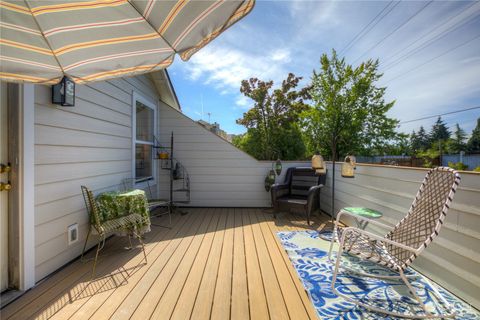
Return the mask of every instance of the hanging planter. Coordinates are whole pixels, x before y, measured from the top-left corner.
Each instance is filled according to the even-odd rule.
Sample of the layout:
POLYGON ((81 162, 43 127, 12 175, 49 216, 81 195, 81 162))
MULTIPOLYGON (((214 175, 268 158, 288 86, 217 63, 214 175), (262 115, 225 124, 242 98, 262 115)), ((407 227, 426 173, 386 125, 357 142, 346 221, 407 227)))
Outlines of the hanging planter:
POLYGON ((280 159, 277 159, 274 165, 274 169, 277 176, 279 176, 281 174, 282 170, 282 163, 280 159))
POLYGON ((169 153, 166 151, 159 151, 157 154, 158 159, 166 160, 169 159, 169 153))
POLYGON ((272 168, 272 170, 270 170, 265 179, 265 189, 268 193, 270 191, 271 187, 275 182, 276 174, 275 176, 275 172, 272 168))

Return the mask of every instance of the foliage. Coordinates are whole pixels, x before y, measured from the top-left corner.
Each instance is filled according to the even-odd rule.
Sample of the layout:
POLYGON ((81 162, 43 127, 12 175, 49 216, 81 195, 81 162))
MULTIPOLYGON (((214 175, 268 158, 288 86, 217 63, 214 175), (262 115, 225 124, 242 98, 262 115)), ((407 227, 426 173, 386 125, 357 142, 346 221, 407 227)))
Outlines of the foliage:
POLYGON ((398 133, 397 136, 388 143, 381 149, 375 150, 377 149, 371 150, 371 153, 375 155, 408 155, 412 153, 410 141, 410 135, 402 133, 398 133))
POLYGON ((240 91, 247 97, 253 100, 254 106, 244 114, 242 118, 237 120, 237 123, 247 128, 247 133, 235 140, 234 144, 259 160, 275 160, 277 157, 285 160, 294 160, 302 158, 305 152, 305 147, 298 124, 299 116, 302 111, 306 110, 308 106, 303 101, 309 98, 307 88, 304 88, 297 91, 296 88, 302 78, 290 73, 287 78, 282 83, 281 87, 277 89, 273 89, 274 84, 272 80, 267 82, 254 78, 242 81, 240 91))
POLYGON ((417 154, 417 157, 421 158, 425 161, 424 162, 423 166, 428 168, 432 168, 433 166, 433 160, 437 159, 440 155, 438 148, 430 148, 417 154))
POLYGON ((426 132, 423 126, 421 126, 417 134, 414 130, 410 137, 410 149, 413 155, 421 151, 423 151, 429 148, 430 146, 430 138, 428 134, 426 132))
POLYGON ((384 97, 386 88, 375 86, 382 75, 378 72, 379 61, 368 60, 355 68, 346 63, 344 58, 340 59, 334 49, 330 58, 325 54, 321 55, 319 72, 314 71, 311 88, 309 92, 314 105, 303 113, 302 122, 309 153, 318 152, 328 156, 338 158, 338 156, 350 153, 366 155, 370 155, 373 150, 382 150, 390 141, 396 137, 395 128, 399 121, 387 117, 386 113, 393 107, 394 102, 385 102, 384 97))
POLYGON ((439 116, 436 122, 432 127, 432 129, 430 133, 430 138, 431 142, 440 141, 447 141, 450 137, 451 134, 446 125, 443 121, 440 116, 439 116))
POLYGON ((466 145, 465 141, 466 139, 466 135, 465 131, 461 128, 460 127, 458 123, 457 122, 455 129, 454 136, 447 141, 446 149, 448 153, 453 154, 458 153, 461 151, 465 151, 466 149, 466 145))
POLYGON ((452 162, 448 162, 448 166, 451 168, 455 169, 456 170, 466 170, 468 169, 468 165, 465 164, 461 162, 454 163, 452 162))
POLYGON ((476 167, 473 171, 478 172, 480 172, 480 166, 476 167))
POLYGON ((480 153, 480 118, 478 118, 476 127, 473 129, 472 134, 470 138, 467 143, 467 150, 472 153, 480 153))

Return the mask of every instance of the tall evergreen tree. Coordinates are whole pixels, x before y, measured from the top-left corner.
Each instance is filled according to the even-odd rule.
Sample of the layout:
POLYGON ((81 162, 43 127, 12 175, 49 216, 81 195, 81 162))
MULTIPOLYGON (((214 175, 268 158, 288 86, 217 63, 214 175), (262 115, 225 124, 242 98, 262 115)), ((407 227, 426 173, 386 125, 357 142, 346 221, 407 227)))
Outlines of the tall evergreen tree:
POLYGON ((432 129, 430 135, 431 143, 436 142, 440 140, 443 141, 447 141, 450 137, 451 133, 448 129, 446 125, 441 118, 439 116, 436 122, 432 127, 432 129))
POLYGON ((457 123, 455 127, 455 130, 453 136, 448 142, 448 148, 447 148, 449 153, 458 153, 461 151, 465 151, 466 147, 466 143, 465 142, 466 138, 466 134, 464 130, 460 127, 458 123, 457 123))
POLYGON ((419 146, 419 150, 425 150, 429 148, 430 146, 430 138, 428 134, 426 132, 423 126, 421 126, 416 136, 417 136, 419 146))
POLYGON ((416 154, 417 152, 421 150, 421 144, 419 138, 416 133, 414 129, 410 135, 410 147, 412 154, 416 154))
POLYGON ((480 153, 480 118, 477 119, 477 124, 473 131, 471 136, 467 143, 467 150, 472 153, 480 153))

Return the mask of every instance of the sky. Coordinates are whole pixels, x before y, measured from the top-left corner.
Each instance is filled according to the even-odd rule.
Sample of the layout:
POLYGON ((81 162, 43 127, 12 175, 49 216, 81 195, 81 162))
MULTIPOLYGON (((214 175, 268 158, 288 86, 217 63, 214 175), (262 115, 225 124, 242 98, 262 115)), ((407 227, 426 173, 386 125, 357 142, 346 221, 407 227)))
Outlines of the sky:
MULTIPOLYGON (((311 79, 313 70, 318 70, 320 56, 334 49, 351 64, 356 65, 368 59, 379 59, 383 76, 377 85, 387 87, 386 101, 395 100, 395 105, 387 114, 401 122, 463 109, 480 105, 480 2, 462 1, 404 1, 400 2, 372 1, 258 1, 250 14, 238 22, 197 53, 187 63, 178 58, 168 70, 184 113, 195 120, 201 119, 212 122, 218 122, 225 131, 236 134, 242 133, 247 130, 234 122, 253 105, 252 101, 242 95, 239 90, 241 81, 253 77, 266 81, 271 80, 279 84, 291 72, 303 78, 301 85, 307 85, 311 79)), ((469 135, 480 116, 480 108, 442 117, 451 130, 457 122, 469 135)), ((409 133, 422 125, 429 131, 436 118, 402 124, 396 130, 409 133)))

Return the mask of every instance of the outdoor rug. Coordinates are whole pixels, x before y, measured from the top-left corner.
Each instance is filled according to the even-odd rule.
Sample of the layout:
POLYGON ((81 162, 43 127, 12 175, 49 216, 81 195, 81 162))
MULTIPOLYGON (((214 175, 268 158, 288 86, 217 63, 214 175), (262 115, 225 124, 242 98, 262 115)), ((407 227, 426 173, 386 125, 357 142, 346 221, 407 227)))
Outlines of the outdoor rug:
MULTIPOLYGON (((317 231, 297 231, 293 232, 278 232, 278 236, 282 244, 294 266, 315 308, 320 319, 395 319, 397 318, 383 314, 375 313, 347 301, 335 295, 330 288, 333 271, 333 264, 329 262, 328 257, 329 242, 320 239, 317 231)), ((401 280, 382 280, 369 277, 363 277, 354 273, 341 272, 337 278, 336 289, 340 292, 370 305, 397 312, 414 312, 421 315, 422 311, 401 280)), ((442 294, 453 307, 457 315, 456 319, 480 319, 480 312, 473 308, 444 289, 437 286, 442 294)), ((426 304, 428 310, 434 314, 438 314, 439 310, 443 310, 441 302, 437 301, 432 290, 422 278, 415 278, 411 283, 417 290, 420 297, 426 304)), ((387 269, 367 261, 361 261, 355 257, 345 254, 342 258, 342 263, 346 264, 351 268, 359 268, 366 273, 387 274, 396 275, 387 269)), ((410 269, 409 273, 416 273, 410 269)))

